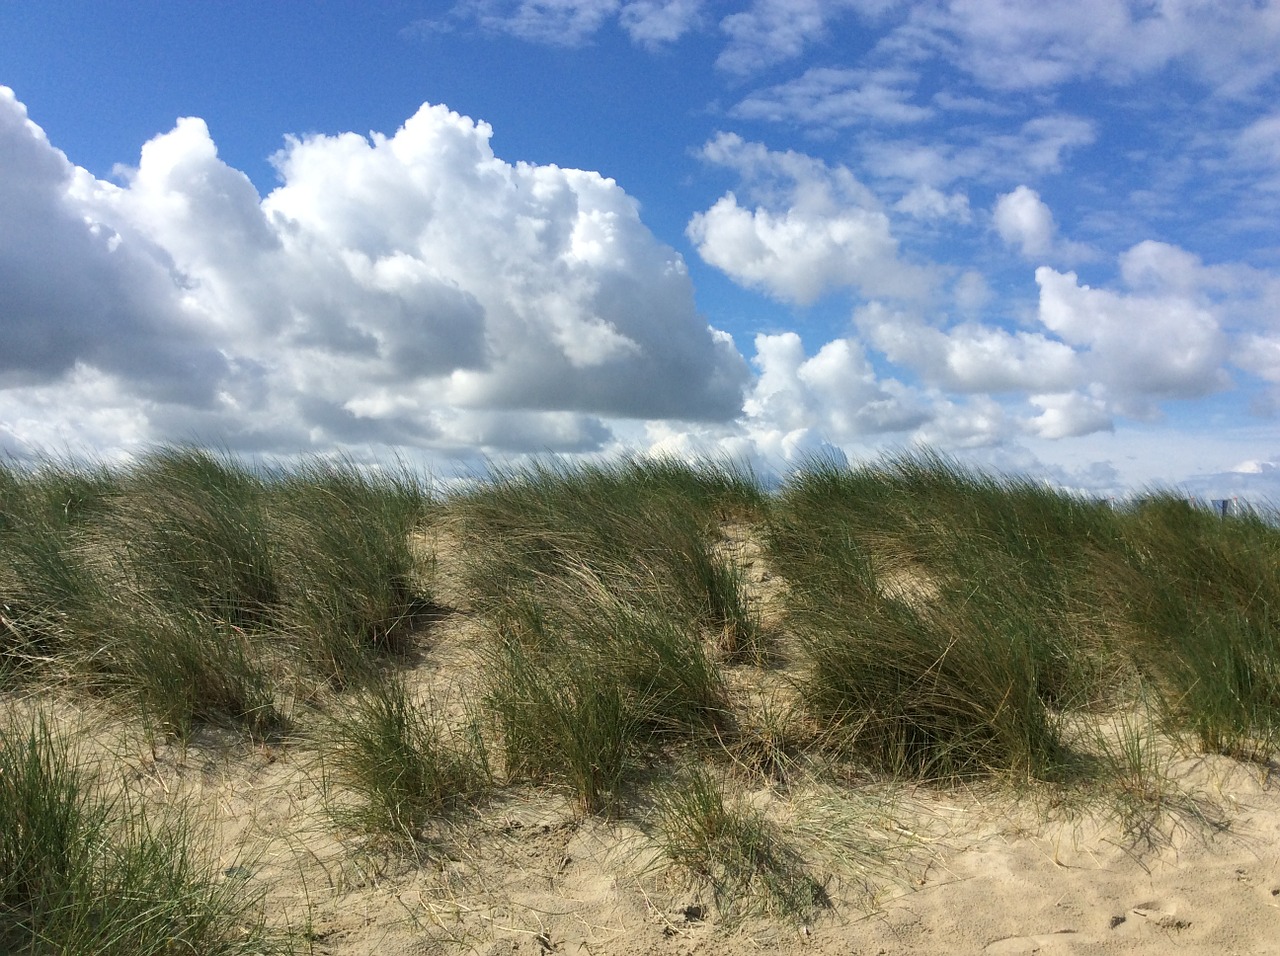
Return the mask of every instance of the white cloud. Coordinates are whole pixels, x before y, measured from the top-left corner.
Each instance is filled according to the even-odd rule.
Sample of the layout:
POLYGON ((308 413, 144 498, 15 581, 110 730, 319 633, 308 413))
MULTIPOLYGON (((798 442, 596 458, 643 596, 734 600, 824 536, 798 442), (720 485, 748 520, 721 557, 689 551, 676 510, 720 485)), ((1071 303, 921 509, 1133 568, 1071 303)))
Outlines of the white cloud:
POLYGON ((993 293, 984 276, 975 270, 967 270, 958 277, 953 286, 953 294, 957 310, 963 315, 973 317, 980 313, 993 297, 993 293))
POLYGON ((1024 124, 1017 134, 995 137, 993 145, 1010 156, 1017 157, 1034 173, 1057 173, 1063 168, 1063 156, 1067 151, 1091 145, 1097 139, 1093 122, 1076 116, 1061 113, 1033 118, 1024 124))
MULTIPOLYGON (((1256 177, 1255 181, 1258 189, 1270 194, 1280 194, 1280 112, 1274 112, 1254 121, 1240 131, 1232 144, 1230 158, 1233 165, 1256 177)), ((1274 208, 1258 210, 1268 226, 1274 217, 1274 208)), ((1257 201, 1258 192, 1250 192, 1248 199, 1251 206, 1257 201)))
POLYGON ((1255 121, 1240 132, 1235 145, 1237 155, 1243 162, 1269 169, 1280 170, 1280 113, 1273 113, 1255 121))
POLYGON ((1275 385, 1280 387, 1280 331, 1271 334, 1257 333, 1242 336, 1237 345, 1237 350, 1233 357, 1235 364, 1244 369, 1275 385))
POLYGON ((730 73, 746 75, 797 57, 812 44, 826 40, 830 23, 852 12, 866 18, 874 18, 899 5, 899 0, 753 0, 746 10, 728 15, 721 21, 720 29, 728 38, 728 43, 717 60, 717 66, 730 73))
POLYGON ((821 0, 754 0, 748 10, 728 15, 721 21, 720 28, 730 41, 717 59, 717 66, 730 73, 747 74, 797 56, 810 44, 824 35, 828 18, 840 4, 825 3, 821 0))
POLYGON ((1139 0, 948 0, 939 4, 919 5, 912 19, 912 29, 936 34, 934 45, 988 88, 1009 90, 1035 90, 1096 76, 1117 85, 1153 74, 1173 62, 1186 63, 1201 79, 1225 93, 1238 94, 1253 90, 1280 71, 1280 8, 1274 3, 1249 0, 1164 0, 1157 5, 1139 0))
POLYGON ((793 331, 774 335, 756 335, 754 363, 760 373, 744 404, 744 413, 737 434, 748 441, 754 459, 793 464, 806 455, 831 445, 868 447, 889 435, 904 437, 931 417, 930 405, 921 395, 894 379, 879 379, 859 342, 845 337, 825 343, 813 356, 807 356, 800 337, 793 331))
POLYGON ((454 16, 474 19, 484 28, 510 34, 531 42, 570 47, 582 45, 609 19, 618 13, 621 0, 465 0, 455 8, 454 16))
POLYGON ((947 194, 927 184, 918 184, 909 191, 894 205, 894 209, 924 221, 943 221, 950 220, 966 224, 971 218, 968 198, 964 193, 958 192, 947 194))
POLYGON ((121 227, 103 221, 97 207, 102 191, 84 171, 73 167, 36 126, 10 90, 0 86, 0 223, 0 387, 47 384, 85 362, 132 379, 139 394, 151 399, 199 405, 212 401, 216 382, 228 366, 203 322, 200 310, 192 306, 173 283, 171 261, 164 250, 121 227))
POLYGON ((1008 245, 1018 247, 1024 259, 1043 262, 1048 259, 1069 262, 1083 261, 1094 257, 1094 253, 1087 245, 1059 238, 1057 224, 1051 211, 1036 192, 1023 184, 1010 193, 999 196, 993 211, 993 221, 999 235, 1008 245))
POLYGON ((1034 332, 1010 332, 996 326, 967 321, 945 330, 928 325, 912 313, 889 309, 878 303, 872 303, 856 311, 854 321, 872 345, 893 363, 909 368, 932 387, 952 392, 973 394, 1073 388, 1083 373, 1074 349, 1064 343, 1034 332))
POLYGON ((579 449, 608 435, 600 417, 728 419, 738 412, 750 371, 727 335, 710 330, 697 314, 684 262, 643 227, 633 199, 598 173, 505 162, 492 155, 489 128, 440 107, 424 106, 393 136, 348 134, 292 140, 275 159, 283 185, 261 201, 246 176, 222 163, 204 122, 189 118, 147 143, 124 188, 95 180, 52 147, 9 90, 0 94, 0 153, 7 175, 0 182, 0 315, 0 387, 8 430, 25 443, 46 442, 87 408, 129 423, 128 433, 160 440, 206 435, 235 447, 295 449, 330 442, 444 447, 518 443, 579 449), (23 408, 47 408, 48 389, 63 389, 68 408, 43 425, 23 408))
POLYGON ((1050 210, 1035 191, 1023 185, 1012 192, 999 197, 994 208, 993 219, 998 233, 1007 244, 1019 247, 1025 259, 1038 259, 1047 255, 1053 244, 1057 228, 1050 210))
POLYGON ((1145 400, 1201 397, 1229 386, 1229 379, 1224 367, 1228 354, 1228 342, 1211 304, 1198 298, 1173 292, 1121 293, 1081 285, 1075 273, 1060 273, 1048 267, 1039 267, 1035 275, 1040 288, 1039 320, 1062 340, 1082 351, 1091 381, 1103 384, 1110 394, 1145 400))
POLYGON ((722 134, 704 146, 702 156, 709 161, 736 170, 758 205, 753 209, 741 205, 735 192, 726 194, 707 211, 693 215, 687 230, 701 257, 742 284, 762 290, 779 299, 808 305, 834 289, 851 288, 866 296, 917 298, 929 295, 933 281, 925 269, 902 261, 888 218, 872 195, 844 166, 832 167, 796 152, 775 153, 732 134, 722 134))
POLYGON ((1066 157, 1072 152, 1092 144, 1097 137, 1092 121, 1070 114, 1050 114, 1031 118, 1012 132, 998 132, 987 126, 951 129, 944 140, 922 141, 903 136, 886 139, 868 138, 862 146, 867 168, 880 178, 941 188, 958 180, 973 180, 999 183, 1036 178, 1061 171, 1066 157))
POLYGON ((443 19, 420 19, 409 28, 410 33, 451 33, 459 23, 475 23, 484 30, 511 35, 531 43, 572 48, 588 44, 603 27, 615 19, 635 43, 653 50, 679 39, 702 22, 704 0, 549 0, 460 0, 443 19))
POLYGON ((1031 404, 1042 409, 1041 414, 1030 419, 1027 423, 1028 430, 1037 437, 1055 440, 1114 430, 1112 414, 1104 398, 1079 392, 1033 394, 1028 398, 1031 404))
POLYGON ((924 121, 933 115, 933 109, 910 103, 918 77, 913 73, 900 69, 875 70, 820 68, 811 68, 796 79, 750 94, 732 109, 733 115, 746 119, 758 119, 810 127, 817 131, 835 130, 870 122, 889 124, 909 124, 924 121))
POLYGON ((702 16, 703 0, 633 0, 623 5, 620 14, 620 22, 634 42, 652 48, 676 41, 698 24, 702 16))
POLYGON ((914 441, 938 448, 968 450, 988 448, 1007 442, 1017 434, 1017 423, 997 401, 985 396, 974 396, 962 401, 943 400, 939 402, 934 414, 913 436, 914 441))

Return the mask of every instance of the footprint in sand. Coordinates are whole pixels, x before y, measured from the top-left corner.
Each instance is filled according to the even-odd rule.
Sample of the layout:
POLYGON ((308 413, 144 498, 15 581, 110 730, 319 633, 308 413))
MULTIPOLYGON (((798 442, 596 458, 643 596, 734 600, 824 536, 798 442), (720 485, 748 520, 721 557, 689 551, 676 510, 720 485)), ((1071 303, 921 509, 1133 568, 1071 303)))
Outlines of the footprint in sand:
POLYGON ((1074 929, 1063 929, 1051 933, 1003 938, 990 943, 984 948, 983 952, 995 956, 1014 956, 1014 954, 1043 954, 1049 956, 1056 954, 1068 954, 1074 951, 1082 940, 1074 929))
POLYGON ((1135 915, 1146 919, 1159 928, 1172 931, 1179 931, 1190 928, 1192 924, 1190 920, 1178 915, 1175 909, 1165 907, 1157 901, 1149 901, 1137 905, 1131 908, 1130 912, 1135 915))

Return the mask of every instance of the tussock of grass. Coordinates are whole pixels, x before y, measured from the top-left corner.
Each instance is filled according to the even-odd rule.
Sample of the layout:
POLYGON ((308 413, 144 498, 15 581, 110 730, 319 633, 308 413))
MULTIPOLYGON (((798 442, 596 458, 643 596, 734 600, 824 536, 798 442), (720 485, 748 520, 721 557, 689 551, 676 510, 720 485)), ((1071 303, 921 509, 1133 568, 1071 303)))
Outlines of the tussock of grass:
POLYGON ((216 880, 191 822, 178 811, 161 814, 132 804, 126 795, 107 792, 93 775, 75 764, 42 718, 25 727, 0 727, 0 928, 0 947, 11 952, 95 953, 104 956, 142 956, 180 951, 225 956, 287 952, 286 940, 265 930, 259 902, 239 884, 216 880))
POLYGON ((356 804, 336 811, 340 822, 366 833, 410 841, 431 840, 435 823, 478 800, 492 788, 486 755, 476 739, 453 739, 431 705, 414 698, 402 680, 393 674, 374 678, 337 704, 341 709, 324 726, 323 748, 330 767, 343 787, 356 796, 356 804))
POLYGON ((1135 715, 1117 715, 1096 725, 1091 749, 1102 765, 1101 780, 1105 790, 1100 800, 1118 823, 1123 834, 1137 847, 1151 849, 1166 841, 1169 828, 1191 824, 1207 832, 1220 827, 1212 808, 1205 799, 1180 786, 1171 772, 1173 754, 1149 711, 1142 711, 1135 715))
POLYGON ((234 460, 197 449, 173 448, 156 450, 128 474, 106 530, 112 540, 125 546, 116 553, 128 580, 153 603, 171 609, 198 612, 212 619, 243 627, 269 624, 280 600, 275 556, 270 543, 265 480, 234 460))
POLYGON ((338 686, 360 677, 378 657, 407 654, 415 622, 431 604, 409 544, 409 534, 423 519, 430 499, 421 481, 406 470, 367 471, 348 461, 312 461, 274 485, 272 510, 281 558, 282 624, 294 634, 295 645, 338 686))
POLYGON ((288 728, 289 720, 277 705, 271 679, 255 654, 250 636, 238 627, 185 609, 133 606, 128 619, 115 622, 111 628, 113 643, 104 647, 102 655, 110 659, 97 662, 99 685, 112 690, 121 689, 134 696, 143 721, 160 731, 172 731, 187 737, 197 723, 244 728, 255 739, 275 736, 288 728))
POLYGON ((488 697, 508 775, 568 785, 588 812, 612 808, 632 765, 659 746, 704 734, 725 720, 728 709, 723 682, 710 654, 713 649, 735 656, 759 652, 760 624, 746 601, 742 573, 713 549, 720 519, 758 509, 764 499, 753 480, 728 468, 709 465, 697 468, 673 461, 636 459, 612 465, 572 466, 546 462, 502 474, 451 502, 469 542, 469 580, 499 632, 486 658, 488 697))
POLYGON ((491 608, 500 609, 511 592, 522 592, 550 576, 571 577, 582 567, 608 581, 623 570, 630 595, 658 597, 671 611, 731 647, 749 647, 758 641, 758 626, 743 597, 741 574, 712 550, 718 522, 728 516, 756 511, 763 497, 752 477, 712 463, 697 467, 669 460, 634 459, 611 465, 574 466, 543 462, 521 471, 497 472, 490 482, 453 502, 469 539, 479 544, 470 562, 470 583, 491 608))
POLYGON ((1123 609, 1135 658, 1163 691, 1162 704, 1172 726, 1186 729, 1204 750, 1265 761, 1275 754, 1280 740, 1280 531, 1256 512, 1223 520, 1169 494, 1156 494, 1140 502, 1123 526, 1131 572, 1126 576, 1123 609))
POLYGON ((803 646, 807 669, 802 691, 811 716, 840 732, 832 738, 882 772, 934 777, 993 771, 1035 776, 1050 772, 1060 749, 1049 707, 1084 701, 1091 691, 1083 661, 1091 638, 1079 626, 1088 615, 1074 613, 1093 516, 1070 499, 1032 486, 971 475, 939 457, 897 459, 882 467, 845 468, 817 461, 785 485, 774 510, 768 540, 771 558, 789 582, 788 613, 803 646))
POLYGON ((26 476, 0 466, 0 646, 11 674, 28 673, 41 662, 47 664, 75 649, 72 637, 93 626, 104 594, 100 583, 90 569, 87 558, 89 548, 87 526, 105 509, 117 486, 111 477, 93 470, 80 475, 60 465, 26 476))
POLYGON ((487 655, 487 703, 499 729, 500 744, 508 774, 515 778, 548 779, 568 785, 588 812, 610 808, 632 764, 661 746, 709 734, 727 715, 724 683, 698 635, 661 605, 626 599, 639 590, 620 573, 607 581, 582 566, 572 579, 552 580, 505 609, 499 621, 500 634, 487 655))
POLYGON ((818 908, 828 904, 824 887, 812 876, 799 852, 763 814, 740 801, 727 800, 720 786, 707 772, 697 769, 668 784, 659 795, 656 806, 659 839, 666 858, 692 880, 708 883, 720 912, 731 919, 757 909, 794 922, 803 922, 818 908))

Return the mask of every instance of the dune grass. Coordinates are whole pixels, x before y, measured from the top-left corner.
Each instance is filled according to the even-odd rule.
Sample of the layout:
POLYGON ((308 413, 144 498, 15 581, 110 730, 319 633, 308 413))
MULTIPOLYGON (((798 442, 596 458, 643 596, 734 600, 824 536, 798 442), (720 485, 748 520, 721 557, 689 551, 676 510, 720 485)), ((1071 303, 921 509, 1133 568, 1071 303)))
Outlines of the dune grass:
POLYGON ((434 711, 431 704, 416 698, 398 675, 386 674, 371 678, 349 696, 321 726, 322 748, 338 784, 356 797, 354 803, 335 803, 335 818, 341 823, 360 832, 396 841, 429 842, 436 837, 434 825, 483 798, 493 787, 486 755, 478 738, 449 733, 442 717, 434 711))
POLYGON ((767 537, 770 556, 789 583, 788 614, 803 647, 806 669, 802 692, 811 716, 840 732, 833 738, 883 772, 933 777, 993 771, 1036 776, 1050 774, 1061 749, 1050 708, 1083 704, 1094 691, 1089 673, 1104 652, 1094 637, 1083 551, 1101 518, 1089 506, 1037 486, 969 474, 944 459, 932 456, 894 459, 882 465, 850 469, 816 461, 787 482, 776 503, 767 537))
POLYGON ((508 775, 514 779, 552 780, 570 788, 587 812, 613 808, 630 769, 659 747, 695 738, 726 722, 728 709, 723 683, 712 656, 719 651, 736 657, 760 645, 760 624, 747 604, 740 573, 713 548, 721 521, 758 512, 764 497, 751 477, 725 467, 638 459, 607 465, 574 466, 542 462, 523 470, 503 472, 450 503, 468 543, 468 580, 498 631, 486 658, 488 701, 508 775))
POLYGON ((803 922, 827 902, 825 888, 809 871, 801 854, 766 816, 738 799, 727 798, 720 784, 703 769, 696 769, 677 778, 659 793, 656 806, 660 844, 667 859, 690 879, 708 883, 719 911, 731 919, 759 910, 795 923, 803 922))
POLYGON ((88 953, 124 956, 194 952, 216 956, 248 956, 290 952, 288 937, 265 928, 259 900, 241 884, 217 879, 190 818, 179 809, 158 810, 137 804, 127 793, 109 791, 95 773, 78 764, 44 718, 38 716, 25 725, 15 721, 0 729, 0 948, 13 953, 88 953))
MULTIPOLYGON (((721 464, 635 458, 598 465, 537 461, 436 498, 410 470, 315 458, 290 467, 255 465, 197 448, 164 448, 118 469, 57 463, 0 470, 0 691, 89 696, 160 734, 190 737, 207 725, 316 752, 335 786, 343 830, 403 844, 428 844, 478 802, 526 787, 551 787, 570 795, 580 813, 628 818, 654 830, 667 859, 727 902, 737 896, 789 920, 821 906, 824 876, 780 827, 733 794, 732 787, 786 791, 818 777, 829 790, 857 781, 953 783, 979 778, 1019 794, 1027 785, 1078 786, 1108 802, 1123 830, 1138 833, 1166 812, 1196 813, 1196 803, 1167 782, 1167 744, 1265 762, 1280 746, 1280 528, 1266 512, 1220 516, 1161 491, 1113 506, 1023 479, 983 474, 926 451, 853 467, 813 460, 768 494, 748 472, 721 464), (430 654, 436 608, 428 530, 456 542, 466 605, 476 624, 466 732, 407 673, 430 654), (732 542, 759 540, 772 579, 766 628, 759 566, 752 578, 732 542)), ((4 902, 29 940, 76 940, 115 919, 76 879, 144 879, 125 872, 146 856, 148 872, 173 872, 168 891, 199 900, 200 873, 181 834, 129 802, 106 797, 64 760, 46 729, 7 733, 0 786, 7 790, 4 831, 4 902), (134 863, 74 849, 109 831, 140 847, 134 863), (85 903, 39 901, 63 877, 85 903), (39 869, 64 859, 70 875, 39 869)))
POLYGON ((1203 748, 1263 757, 1275 751, 1276 686, 1277 528, 1257 514, 1226 520, 1160 493, 1118 509, 1026 481, 973 473, 938 455, 920 454, 853 468, 815 461, 786 482, 773 508, 768 537, 770 556, 790 584, 788 610, 808 663, 803 694, 813 718, 844 730, 845 745, 883 771, 931 776, 994 771, 1050 778, 1062 754, 1054 714, 1107 706, 1128 674, 1149 673, 1161 685, 1160 705, 1174 726, 1196 734, 1203 748))
POLYGON ((1224 519, 1167 493, 1149 495, 1134 507, 1123 530, 1130 570, 1125 580, 1124 606, 1133 653, 1141 666, 1162 689, 1162 705, 1170 725, 1192 735, 1200 749, 1265 761, 1275 754, 1280 741, 1280 531, 1260 513, 1250 511, 1224 519))

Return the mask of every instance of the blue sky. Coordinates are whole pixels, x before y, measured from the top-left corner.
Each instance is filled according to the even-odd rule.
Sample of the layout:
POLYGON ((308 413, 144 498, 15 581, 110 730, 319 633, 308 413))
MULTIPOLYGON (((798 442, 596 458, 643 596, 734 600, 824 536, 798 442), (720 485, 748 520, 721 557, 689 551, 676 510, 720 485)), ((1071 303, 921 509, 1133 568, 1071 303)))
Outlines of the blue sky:
POLYGON ((507 456, 645 451, 733 455, 772 470, 834 448, 856 459, 923 442, 968 460, 1101 493, 1178 482, 1197 494, 1280 498, 1280 2, 1269 0, 749 0, 475 0, 383 3, 0 3, 0 447, 15 456, 68 451, 122 457, 158 441, 200 441, 256 455, 342 450, 358 456, 400 454, 444 471, 507 456))

